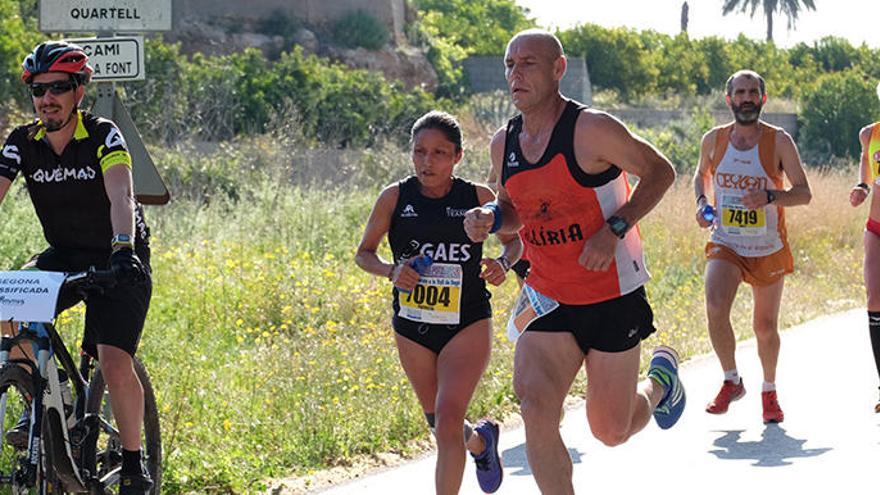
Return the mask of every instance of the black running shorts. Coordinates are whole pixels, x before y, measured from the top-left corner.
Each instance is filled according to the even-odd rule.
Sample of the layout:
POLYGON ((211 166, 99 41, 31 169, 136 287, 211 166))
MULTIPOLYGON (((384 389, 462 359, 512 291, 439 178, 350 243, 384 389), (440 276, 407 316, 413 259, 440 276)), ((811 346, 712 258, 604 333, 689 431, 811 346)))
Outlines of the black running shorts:
POLYGON ((621 297, 598 303, 585 305, 561 305, 550 313, 535 320, 528 326, 527 331, 534 332, 569 332, 573 334, 582 352, 586 354, 591 348, 604 352, 622 352, 634 347, 656 330, 653 325, 653 312, 647 299, 644 287, 640 287, 634 291, 621 297))
POLYGON ((392 324, 396 333, 439 354, 448 342, 459 332, 474 323, 480 320, 491 318, 491 304, 487 303, 475 308, 469 308, 462 311, 460 323, 456 325, 428 324, 414 321, 394 315, 392 324))

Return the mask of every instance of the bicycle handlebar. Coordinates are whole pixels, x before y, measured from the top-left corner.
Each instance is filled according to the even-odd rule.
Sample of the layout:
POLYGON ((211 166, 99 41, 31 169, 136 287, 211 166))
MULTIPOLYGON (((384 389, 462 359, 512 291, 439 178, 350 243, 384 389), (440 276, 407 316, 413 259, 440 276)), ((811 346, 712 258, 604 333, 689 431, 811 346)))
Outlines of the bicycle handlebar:
POLYGON ((87 271, 75 272, 67 274, 61 288, 75 290, 81 292, 98 292, 114 288, 118 283, 116 273, 112 270, 97 270, 93 265, 87 271))

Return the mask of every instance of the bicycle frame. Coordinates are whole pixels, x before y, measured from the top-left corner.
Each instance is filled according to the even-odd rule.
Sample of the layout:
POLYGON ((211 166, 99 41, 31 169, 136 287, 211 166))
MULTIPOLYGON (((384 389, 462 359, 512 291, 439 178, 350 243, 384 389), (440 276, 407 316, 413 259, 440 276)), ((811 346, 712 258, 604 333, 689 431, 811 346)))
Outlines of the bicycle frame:
MULTIPOLYGON (((7 387, 14 386, 22 404, 29 412, 27 444, 20 435, 18 446, 10 452, 14 459, 9 474, 0 473, 0 484, 10 484, 16 494, 21 489, 37 488, 40 493, 54 493, 59 489, 63 492, 104 494, 121 483, 122 445, 118 430, 112 423, 112 411, 107 411, 106 380, 96 380, 100 374, 98 361, 82 352, 78 368, 55 328, 51 302, 37 299, 40 310, 22 313, 8 312, 10 320, 24 321, 15 335, 0 337, 0 367, 7 387), (70 385, 76 395, 72 412, 68 415, 62 393, 64 385, 70 385), (30 344, 36 359, 12 357, 12 350, 30 344), (70 381, 60 382, 60 368, 65 371, 70 381)), ((85 271, 65 274, 60 290, 74 291, 84 301, 92 294, 99 294, 116 286, 118 275, 109 270, 97 270, 92 267, 85 271)), ((148 452, 147 463, 154 481, 160 479, 161 443, 155 399, 150 388, 150 420, 144 419, 144 434, 148 452)), ((6 425, 7 399, 10 388, 6 388, 7 393, 0 394, 0 438, 8 438, 1 426, 6 425)), ((136 358, 134 368, 149 389, 149 377, 136 358)), ((53 275, 44 282, 51 292, 58 279, 53 275)), ((157 482, 152 492, 159 493, 157 482)))
MULTIPOLYGON (((41 455, 46 455, 46 466, 50 466, 66 491, 75 492, 86 492, 90 474, 86 468, 81 472, 71 450, 71 430, 81 423, 85 430, 75 446, 79 447, 97 426, 95 419, 84 421, 87 396, 87 378, 92 360, 84 355, 79 370, 75 365, 61 338, 51 323, 30 323, 21 325, 18 333, 12 337, 5 336, 0 339, 0 364, 9 363, 29 367, 35 379, 31 410, 27 462, 22 472, 16 474, 21 477, 16 481, 27 486, 35 486, 41 455), (76 400, 71 418, 67 419, 61 392, 58 369, 55 358, 66 372, 76 392, 76 400), (25 342, 30 342, 36 354, 36 365, 28 359, 10 359, 11 349, 25 342), (47 431, 43 431, 45 414, 47 431), (35 365, 39 375, 33 373, 35 365)), ((0 425, 5 424, 6 398, 5 393, 0 401, 0 425)))

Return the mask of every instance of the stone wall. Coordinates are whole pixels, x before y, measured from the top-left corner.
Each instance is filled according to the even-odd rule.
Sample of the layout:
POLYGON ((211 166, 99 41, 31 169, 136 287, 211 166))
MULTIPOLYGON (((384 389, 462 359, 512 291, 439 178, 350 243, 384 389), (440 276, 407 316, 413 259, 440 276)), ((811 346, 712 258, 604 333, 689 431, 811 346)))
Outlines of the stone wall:
MULTIPOLYGON (((464 60, 464 69, 471 90, 477 93, 494 91, 500 89, 505 90, 507 86, 505 78, 503 56, 474 56, 464 60)), ((567 69, 560 85, 561 92, 565 95, 589 105, 592 101, 591 85, 585 59, 581 57, 570 57, 568 61, 567 69)))
POLYGON ((176 24, 198 21, 207 21, 220 17, 236 17, 252 19, 264 19, 279 11, 302 20, 309 24, 322 24, 339 19, 349 13, 360 10, 367 12, 387 26, 394 40, 399 44, 404 38, 404 31, 406 16, 405 0, 255 0, 239 1, 227 0, 223 1, 211 0, 175 0, 173 16, 176 24))

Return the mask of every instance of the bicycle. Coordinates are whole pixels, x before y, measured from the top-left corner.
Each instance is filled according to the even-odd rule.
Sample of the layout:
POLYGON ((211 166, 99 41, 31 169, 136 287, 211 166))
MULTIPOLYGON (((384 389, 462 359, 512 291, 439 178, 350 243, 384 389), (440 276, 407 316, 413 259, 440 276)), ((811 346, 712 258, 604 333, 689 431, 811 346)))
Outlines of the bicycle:
MULTIPOLYGON (((116 494, 119 485, 122 456, 122 444, 115 426, 103 377, 98 362, 82 351, 78 368, 51 321, 21 323, 15 336, 0 338, 0 470, 0 484, 10 485, 13 495, 36 494, 88 493, 92 495, 116 494), (6 432, 19 420, 25 408, 30 410, 29 427, 26 446, 14 445, 8 441, 6 432), (10 358, 12 349, 27 342, 31 343, 37 360, 10 358)), ((134 358, 134 368, 144 388, 144 420, 142 438, 146 466, 155 484, 150 494, 159 494, 161 483, 161 441, 157 406, 150 380, 141 362, 134 358)), ((72 290, 86 298, 91 294, 112 289, 117 280, 113 271, 98 271, 93 268, 88 271, 66 274, 59 290, 72 290)))

